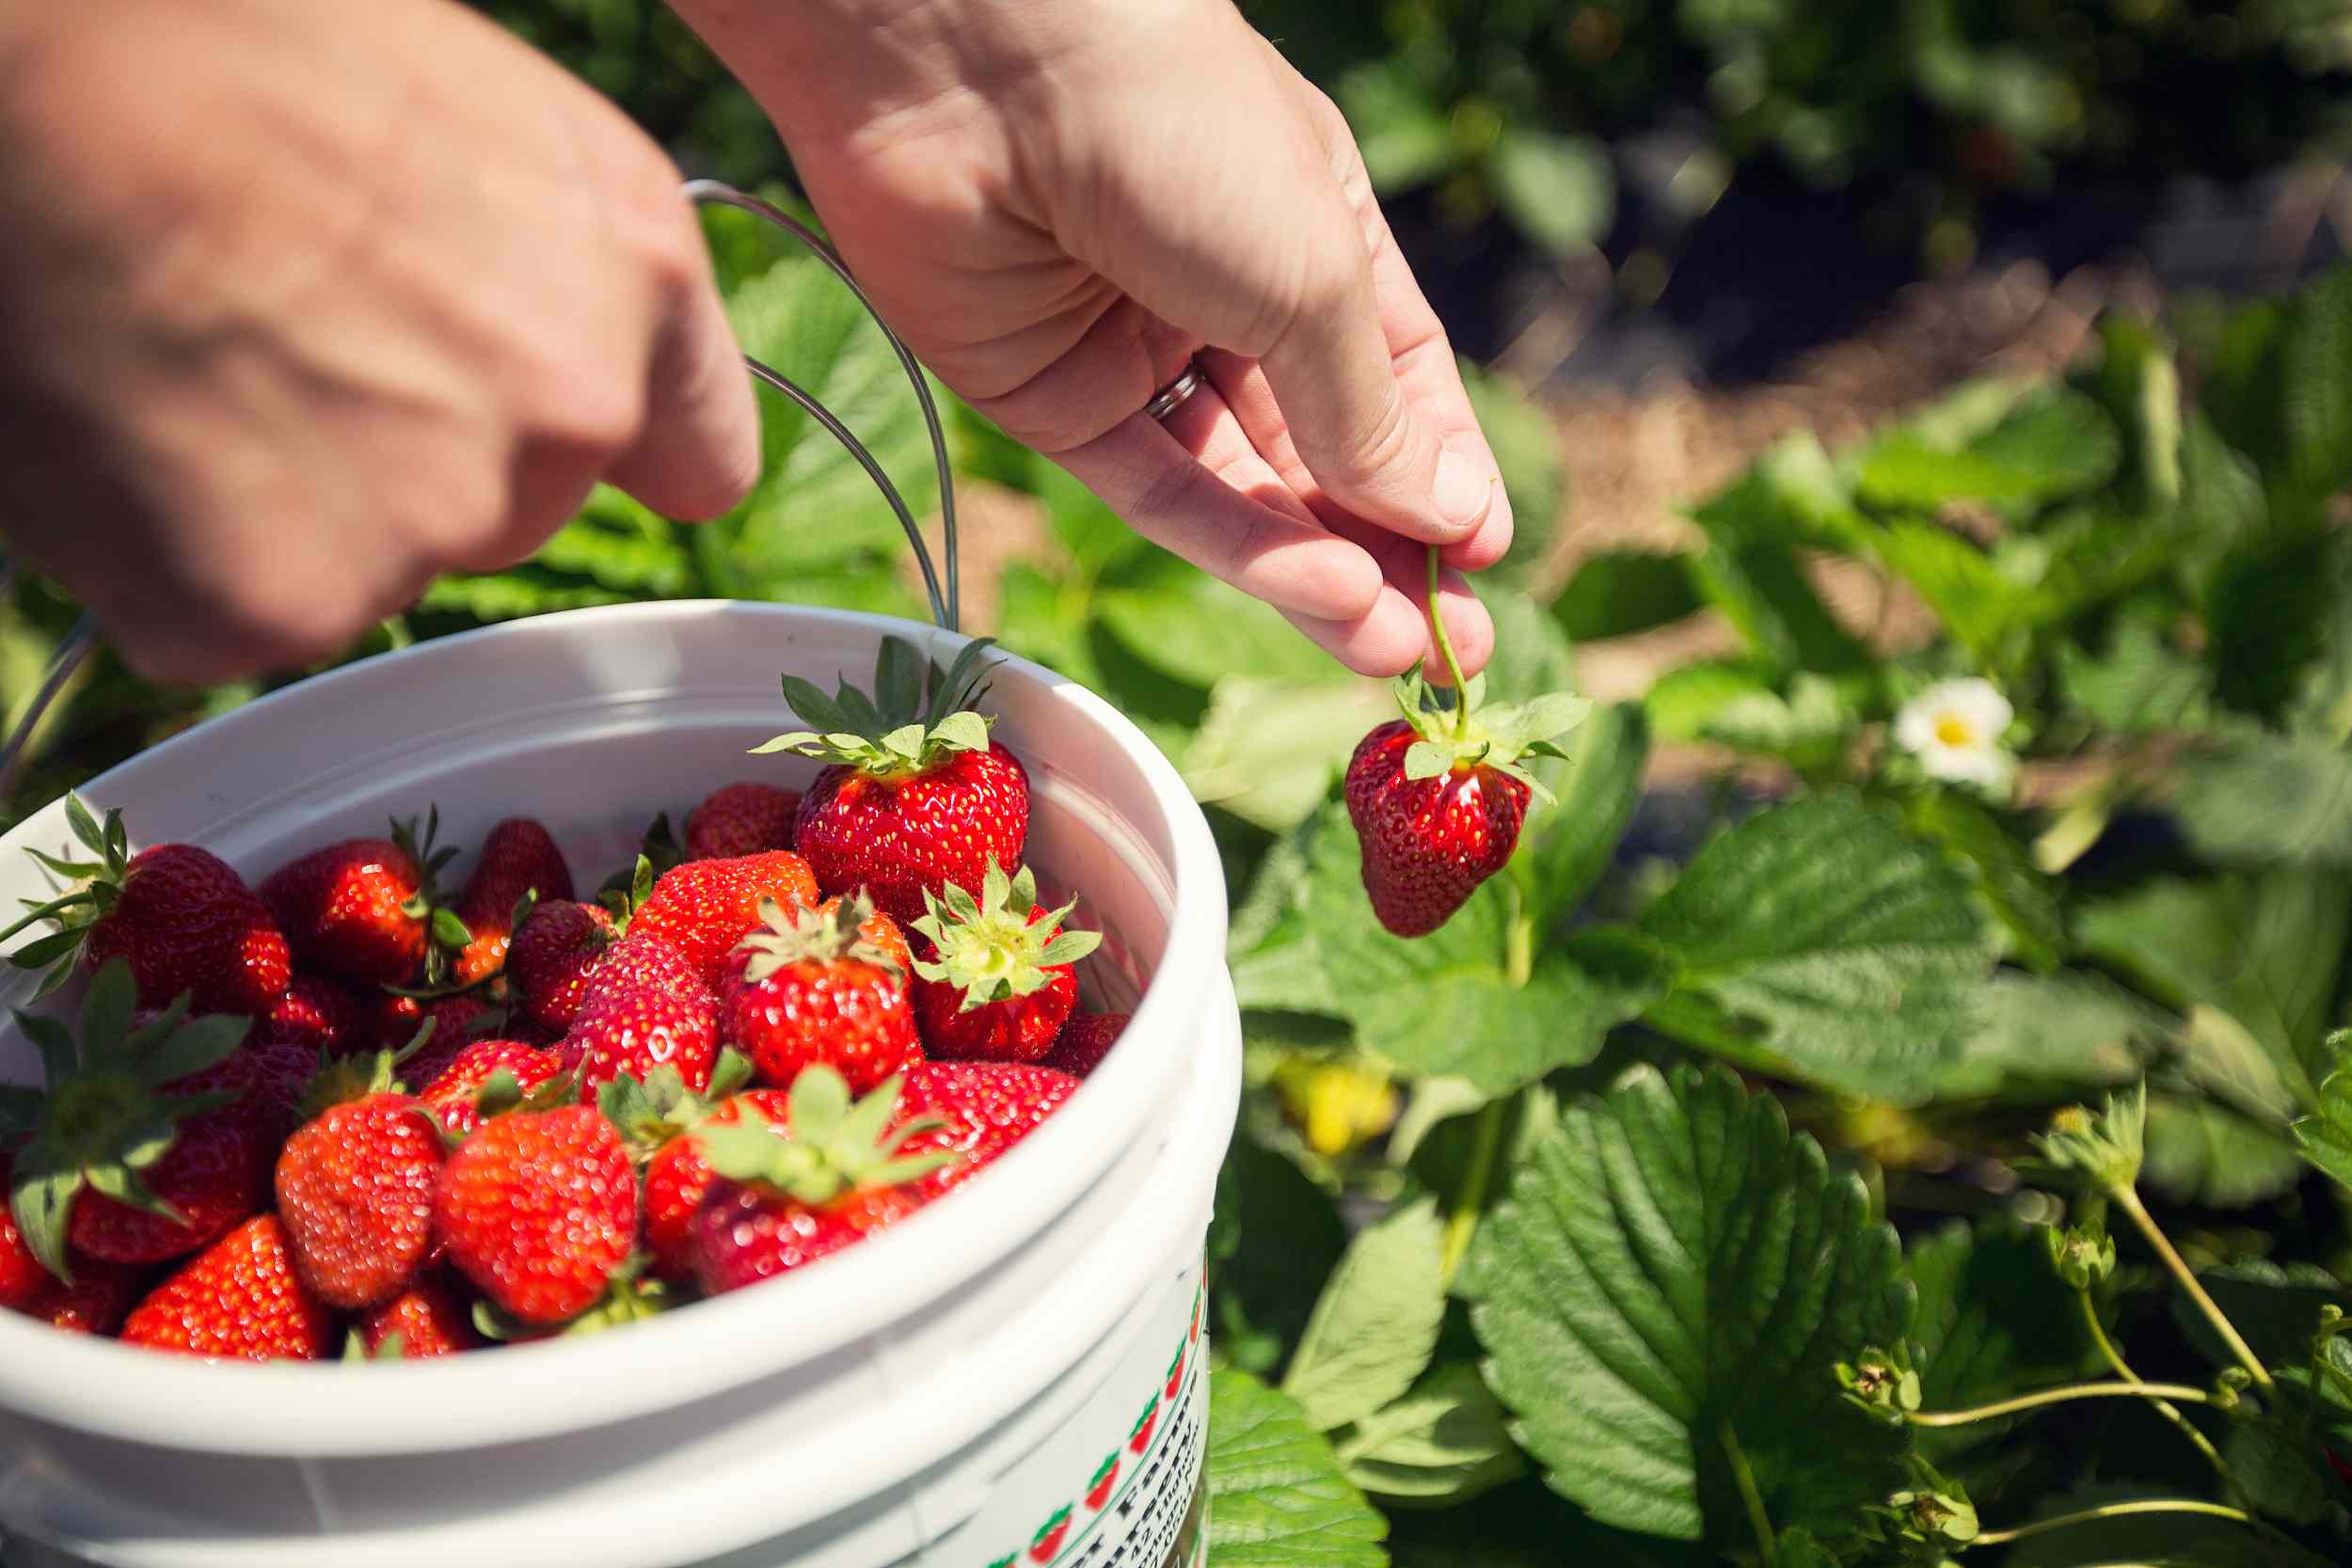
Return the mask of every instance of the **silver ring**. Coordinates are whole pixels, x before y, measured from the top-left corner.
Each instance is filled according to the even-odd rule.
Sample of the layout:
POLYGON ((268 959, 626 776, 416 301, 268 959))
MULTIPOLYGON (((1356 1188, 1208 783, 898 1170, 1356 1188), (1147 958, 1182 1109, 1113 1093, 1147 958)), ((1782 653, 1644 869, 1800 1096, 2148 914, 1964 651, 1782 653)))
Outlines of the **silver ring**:
POLYGON ((1189 363, 1178 376, 1155 393, 1144 405, 1143 413, 1155 420, 1164 420, 1192 396, 1205 383, 1206 378, 1198 362, 1189 363))

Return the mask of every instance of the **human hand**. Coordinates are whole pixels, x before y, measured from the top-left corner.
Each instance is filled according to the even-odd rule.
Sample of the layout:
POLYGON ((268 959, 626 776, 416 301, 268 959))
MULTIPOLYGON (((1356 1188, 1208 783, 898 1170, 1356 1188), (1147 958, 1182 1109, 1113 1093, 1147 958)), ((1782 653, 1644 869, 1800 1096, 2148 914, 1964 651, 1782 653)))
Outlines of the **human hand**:
POLYGON ((712 283, 700 232, 670 163, 608 103, 485 22, 442 0, 380 0, 356 7, 287 0, 79 0, 68 7, 11 7, 0 24, 0 521, 12 552, 78 593, 131 665, 159 678, 210 681, 326 654, 411 600, 438 570, 500 568, 527 556, 604 477, 672 515, 708 516, 736 502, 757 476, 757 411, 712 283))
POLYGON ((1425 611, 1427 544, 1443 546, 1445 626, 1470 672, 1486 662, 1493 627, 1459 574, 1492 564, 1509 546, 1512 516, 1443 332, 1389 234, 1351 135, 1334 107, 1222 0, 673 0, 768 108, 833 239, 883 314, 943 380, 1012 435, 1062 464, 1146 535, 1279 609, 1317 643, 1359 672, 1395 674, 1434 651, 1425 611), (1161 424, 1140 411, 1200 345, 1211 383, 1161 424))

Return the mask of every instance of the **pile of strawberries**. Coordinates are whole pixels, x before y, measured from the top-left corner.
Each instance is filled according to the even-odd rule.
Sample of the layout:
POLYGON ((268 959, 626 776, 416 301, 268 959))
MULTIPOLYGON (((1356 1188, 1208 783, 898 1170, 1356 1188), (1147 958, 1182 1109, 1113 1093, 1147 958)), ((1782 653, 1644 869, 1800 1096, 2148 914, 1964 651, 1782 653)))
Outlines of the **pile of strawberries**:
POLYGON ((526 816, 497 823, 453 899, 437 886, 455 852, 434 845, 438 821, 319 847, 249 886, 219 858, 188 843, 130 850, 122 822, 67 801, 87 861, 40 857, 66 889, 18 924, 55 927, 12 956, 55 983, 89 974, 77 1022, 19 1014, 44 1064, 42 1088, 0 1087, 0 1306, 74 1330, 218 1359, 421 1356, 608 1326, 780 1275, 860 1241, 966 1180, 1056 1111, 1113 1044, 1125 1016, 1079 1012, 1073 967, 1100 940, 1041 904, 1027 867, 1028 775, 978 713, 984 643, 942 672, 896 640, 884 643, 872 692, 785 680, 787 699, 809 728, 767 744, 825 762, 805 796, 753 781, 718 788, 688 816, 681 843, 659 823, 635 866, 583 901, 548 831, 526 816))

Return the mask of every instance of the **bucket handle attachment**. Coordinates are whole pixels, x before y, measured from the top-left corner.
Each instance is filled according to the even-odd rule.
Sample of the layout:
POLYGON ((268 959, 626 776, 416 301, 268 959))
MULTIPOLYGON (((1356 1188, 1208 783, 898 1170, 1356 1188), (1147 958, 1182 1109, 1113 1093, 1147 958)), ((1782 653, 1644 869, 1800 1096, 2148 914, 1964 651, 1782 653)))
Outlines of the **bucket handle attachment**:
MULTIPOLYGON (((933 621, 950 633, 959 630, 961 611, 958 534, 951 467, 943 424, 926 378, 914 356, 882 318, 838 254, 812 229, 763 199, 716 181, 697 180, 686 183, 683 194, 696 206, 723 205, 749 214, 797 238, 850 289, 887 340, 914 387, 932 451, 939 487, 944 546, 945 587, 910 507, 874 455, 844 423, 809 392, 754 356, 744 356, 750 373, 797 404, 851 454, 881 492, 906 533, 921 574, 933 621)), ((30 740, 42 718, 98 642, 95 619, 84 611, 54 651, 40 688, 0 748, 0 800, 13 793, 30 740)))

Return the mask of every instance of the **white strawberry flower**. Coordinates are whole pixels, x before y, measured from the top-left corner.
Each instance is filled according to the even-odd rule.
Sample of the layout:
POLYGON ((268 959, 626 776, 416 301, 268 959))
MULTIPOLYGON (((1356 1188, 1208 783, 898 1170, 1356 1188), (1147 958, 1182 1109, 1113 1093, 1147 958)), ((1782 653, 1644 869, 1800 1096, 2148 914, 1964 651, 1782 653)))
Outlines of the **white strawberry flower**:
POLYGON ((1904 705, 1894 722, 1897 742, 1916 757, 1928 777, 1994 792, 2007 788, 2017 764, 2002 740, 2015 715, 2011 704, 1990 683, 1979 677, 1946 680, 1923 691, 1904 705))

